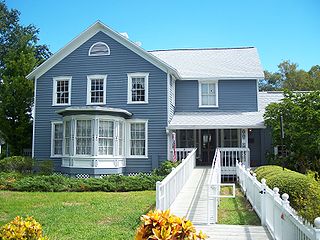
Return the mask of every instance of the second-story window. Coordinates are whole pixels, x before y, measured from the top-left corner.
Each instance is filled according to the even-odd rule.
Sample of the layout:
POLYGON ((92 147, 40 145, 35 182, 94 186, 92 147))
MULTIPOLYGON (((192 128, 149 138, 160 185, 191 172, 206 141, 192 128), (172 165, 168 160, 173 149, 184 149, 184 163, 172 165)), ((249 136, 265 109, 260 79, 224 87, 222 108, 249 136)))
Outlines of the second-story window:
POLYGON ((128 103, 148 103, 148 78, 149 74, 147 73, 131 73, 129 74, 128 75, 128 103))
POLYGON ((107 75, 89 75, 91 76, 87 76, 88 81, 87 82, 87 103, 88 105, 105 104, 106 102, 106 81, 107 75))
POLYGON ((71 101, 71 77, 57 77, 53 78, 53 104, 54 106, 59 105, 70 105, 71 101))
POLYGON ((218 107, 218 83, 216 82, 199 82, 199 107, 218 107))

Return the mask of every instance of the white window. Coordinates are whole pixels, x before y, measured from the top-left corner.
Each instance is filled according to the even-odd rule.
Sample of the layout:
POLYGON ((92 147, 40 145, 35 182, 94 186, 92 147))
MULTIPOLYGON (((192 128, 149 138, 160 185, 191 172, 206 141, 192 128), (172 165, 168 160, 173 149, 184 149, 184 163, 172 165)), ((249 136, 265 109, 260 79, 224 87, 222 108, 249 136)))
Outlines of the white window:
POLYGON ((59 105, 70 105, 71 103, 71 81, 72 77, 54 77, 53 80, 53 104, 54 106, 59 105))
POLYGON ((76 154, 79 155, 91 155, 92 153, 92 121, 90 120, 77 120, 76 123, 76 154))
POLYGON ((71 137, 71 122, 72 121, 69 120, 65 121, 64 128, 64 154, 66 155, 70 155, 70 151, 71 137))
POLYGON ((108 45, 106 43, 102 42, 98 42, 96 43, 95 43, 90 47, 88 55, 91 56, 97 56, 110 55, 110 49, 108 45))
POLYGON ((99 120, 99 124, 98 149, 98 155, 113 155, 114 137, 114 123, 113 121, 103 120, 99 120))
POLYGON ((128 75, 128 103, 148 103, 148 80, 149 74, 147 73, 131 73, 126 75, 128 75))
POLYGON ((199 107, 218 107, 218 83, 216 82, 199 82, 199 107))
POLYGON ((147 132, 148 134, 147 127, 147 122, 131 122, 129 126, 130 130, 129 131, 129 155, 132 157, 146 157, 147 155, 147 132))
POLYGON ((118 139, 119 149, 118 153, 121 157, 122 156, 124 151, 123 152, 124 144, 124 126, 123 122, 120 121, 119 124, 119 132, 118 139))
POLYGON ((106 83, 107 75, 89 75, 91 76, 87 76, 87 104, 90 105, 94 105, 105 104, 106 102, 106 83))
POLYGON ((51 157, 61 157, 62 155, 63 137, 63 123, 61 122, 52 122, 51 142, 51 157))

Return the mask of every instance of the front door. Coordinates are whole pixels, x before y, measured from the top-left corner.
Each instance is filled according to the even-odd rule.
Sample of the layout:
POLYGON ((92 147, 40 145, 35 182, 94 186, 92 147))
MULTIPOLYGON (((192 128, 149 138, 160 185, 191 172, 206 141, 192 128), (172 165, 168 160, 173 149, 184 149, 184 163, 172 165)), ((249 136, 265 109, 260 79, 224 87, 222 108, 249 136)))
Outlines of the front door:
POLYGON ((215 130, 201 130, 201 153, 200 160, 198 165, 204 166, 208 166, 212 165, 214 154, 216 147, 216 134, 215 130))

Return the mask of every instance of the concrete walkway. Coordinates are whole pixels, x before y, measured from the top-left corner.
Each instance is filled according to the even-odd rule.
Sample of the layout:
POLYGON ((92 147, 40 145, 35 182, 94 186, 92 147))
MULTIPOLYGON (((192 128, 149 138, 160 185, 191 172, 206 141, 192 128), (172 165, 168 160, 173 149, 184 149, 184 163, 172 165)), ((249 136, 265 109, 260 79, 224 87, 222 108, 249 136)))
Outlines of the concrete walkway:
POLYGON ((212 225, 207 225, 207 184, 210 171, 210 167, 196 167, 193 171, 191 176, 173 203, 170 208, 172 213, 181 217, 185 217, 193 222, 196 227, 197 231, 202 230, 210 239, 227 240, 267 240, 272 239, 267 230, 261 226, 252 226, 230 225, 222 225, 218 224, 212 225))

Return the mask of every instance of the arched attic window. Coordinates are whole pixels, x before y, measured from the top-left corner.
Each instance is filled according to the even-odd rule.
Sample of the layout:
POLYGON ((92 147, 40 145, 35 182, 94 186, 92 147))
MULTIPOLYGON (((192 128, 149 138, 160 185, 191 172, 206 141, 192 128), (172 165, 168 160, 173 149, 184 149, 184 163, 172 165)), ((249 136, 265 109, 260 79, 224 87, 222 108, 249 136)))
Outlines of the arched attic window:
POLYGON ((89 50, 89 54, 87 55, 91 56, 95 56, 110 55, 110 49, 108 45, 106 43, 102 42, 97 42, 95 43, 91 46, 89 50))

